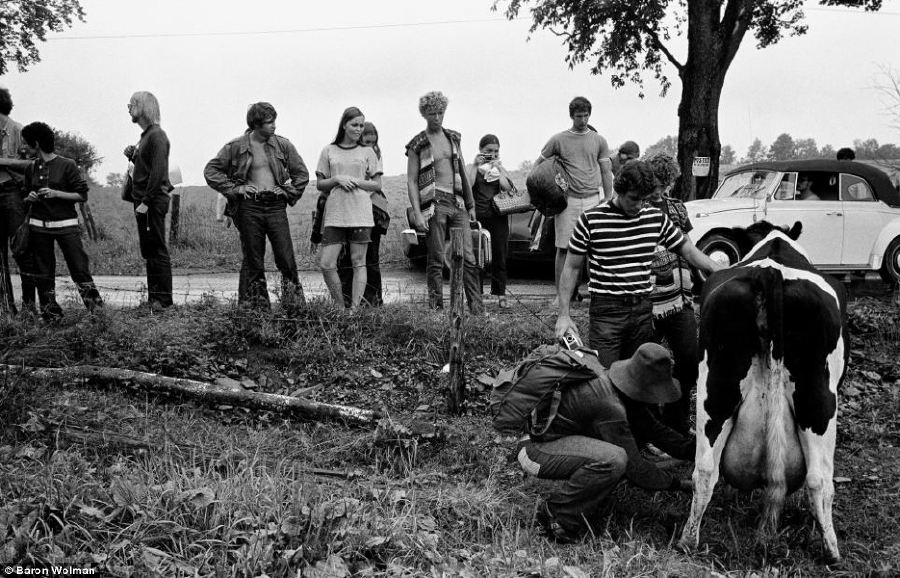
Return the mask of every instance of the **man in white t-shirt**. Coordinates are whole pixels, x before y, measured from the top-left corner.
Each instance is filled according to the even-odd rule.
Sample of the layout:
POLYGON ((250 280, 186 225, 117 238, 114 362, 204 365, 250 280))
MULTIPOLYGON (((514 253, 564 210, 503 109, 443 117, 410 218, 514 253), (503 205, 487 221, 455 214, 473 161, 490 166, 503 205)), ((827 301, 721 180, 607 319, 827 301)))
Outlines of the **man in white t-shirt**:
POLYGON ((606 139, 588 126, 592 110, 591 104, 585 97, 576 97, 569 103, 569 114, 572 121, 572 127, 551 137, 535 162, 535 166, 555 156, 569 177, 569 188, 566 194, 567 208, 555 218, 555 282, 557 287, 566 260, 567 250, 574 226, 582 212, 599 204, 602 200, 599 193, 602 182, 603 198, 608 199, 613 195, 613 176, 609 157, 610 153, 606 139))

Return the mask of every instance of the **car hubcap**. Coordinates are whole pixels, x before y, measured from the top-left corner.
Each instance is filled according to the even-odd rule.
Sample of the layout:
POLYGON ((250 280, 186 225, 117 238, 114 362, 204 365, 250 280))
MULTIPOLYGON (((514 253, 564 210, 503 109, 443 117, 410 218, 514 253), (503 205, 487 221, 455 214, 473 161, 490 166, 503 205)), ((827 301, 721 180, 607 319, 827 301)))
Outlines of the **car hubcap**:
POLYGON ((710 252, 708 255, 711 260, 725 266, 729 266, 732 264, 731 259, 729 255, 726 251, 717 249, 710 252))

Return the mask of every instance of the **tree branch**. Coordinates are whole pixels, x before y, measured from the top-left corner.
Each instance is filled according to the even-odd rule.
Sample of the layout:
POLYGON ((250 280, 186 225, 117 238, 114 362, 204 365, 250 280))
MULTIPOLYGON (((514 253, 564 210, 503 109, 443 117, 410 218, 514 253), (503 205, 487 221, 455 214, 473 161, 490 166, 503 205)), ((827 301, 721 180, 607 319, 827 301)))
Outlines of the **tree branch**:
POLYGON ((657 32, 652 29, 646 24, 641 24, 644 31, 649 37, 654 46, 664 54, 669 61, 677 70, 680 74, 684 67, 668 49, 663 43, 657 32))

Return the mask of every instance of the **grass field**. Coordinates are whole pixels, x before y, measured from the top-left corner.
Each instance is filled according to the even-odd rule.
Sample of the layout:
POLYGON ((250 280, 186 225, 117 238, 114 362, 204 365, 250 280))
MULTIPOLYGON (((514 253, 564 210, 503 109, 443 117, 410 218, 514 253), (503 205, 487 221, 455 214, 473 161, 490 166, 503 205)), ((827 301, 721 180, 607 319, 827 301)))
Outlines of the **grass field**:
MULTIPOLYGON (((841 393, 834 518, 844 562, 831 567, 822 566, 820 539, 800 493, 788 499, 780 531, 763 545, 753 541, 761 496, 718 488, 704 520, 699 553, 685 556, 671 547, 688 513, 688 495, 647 492, 625 484, 617 488, 615 509, 601 533, 576 545, 559 546, 538 535, 532 521, 538 497, 547 484, 524 476, 491 428, 486 409, 490 377, 548 339, 553 312, 527 318, 512 312, 467 321, 466 350, 469 408, 466 416, 450 418, 444 414, 441 373, 449 341, 449 326, 444 316, 409 305, 391 305, 350 316, 335 312, 321 301, 294 312, 252 313, 210 301, 157 315, 141 309, 108 311, 96 316, 73 311, 55 328, 28 320, 0 320, 1 362, 18 366, 60 366, 88 363, 206 380, 227 376, 257 390, 386 411, 391 423, 425 422, 448 432, 446 438, 392 443, 373 429, 287 419, 278 415, 226 406, 208 407, 131 390, 98 389, 79 382, 40 381, 12 372, 0 376, 0 563, 35 567, 58 563, 91 568, 110 576, 376 577, 663 577, 896 576, 900 563, 900 422, 899 312, 883 301, 864 299, 851 303, 851 371, 841 393)), ((575 306, 577 322, 586 323, 586 308, 575 306)))
MULTIPOLYGON (((216 192, 207 187, 182 187, 181 216, 180 233, 177 242, 170 247, 173 267, 176 271, 237 272, 241 261, 240 243, 237 230, 215 221, 216 192)), ((84 243, 91 260, 91 272, 97 275, 144 275, 144 263, 139 254, 137 233, 131 204, 120 200, 118 188, 94 186, 89 195, 89 204, 100 235, 99 241, 91 241, 85 236, 84 243)), ((408 205, 405 175, 383 178, 384 190, 390 205, 391 223, 389 232, 381 242, 381 259, 385 267, 405 267, 409 264, 402 254, 400 231, 407 228, 405 212, 408 205)), ((308 270, 319 270, 314 257, 310 252, 311 213, 315 208, 318 191, 310 184, 299 202, 288 210, 298 267, 308 270)), ((524 186, 525 173, 514 173, 514 179, 519 186, 524 186)), ((57 274, 68 274, 60 255, 57 274)), ((270 250, 267 254, 267 268, 274 269, 270 250)))

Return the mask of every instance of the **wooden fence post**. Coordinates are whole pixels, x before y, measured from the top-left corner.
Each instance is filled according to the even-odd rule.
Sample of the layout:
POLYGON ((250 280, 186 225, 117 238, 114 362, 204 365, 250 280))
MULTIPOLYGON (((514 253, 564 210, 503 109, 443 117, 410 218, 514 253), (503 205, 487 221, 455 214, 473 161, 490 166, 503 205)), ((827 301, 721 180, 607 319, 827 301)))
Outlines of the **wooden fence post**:
POLYGON ((174 245, 178 239, 180 220, 180 207, 181 195, 179 189, 175 188, 171 194, 170 208, 171 212, 170 223, 170 229, 169 244, 174 245))
POLYGON ((464 251, 463 234, 469 234, 468 229, 458 228, 450 228, 451 246, 451 293, 450 306, 451 328, 451 342, 449 354, 449 378, 446 396, 448 412, 453 415, 461 414, 465 405, 465 387, 464 366, 462 353, 463 345, 463 326, 465 311, 463 291, 464 251))
POLYGON ((95 222, 93 218, 92 211, 87 203, 78 203, 78 207, 80 210, 85 228, 91 241, 98 241, 98 235, 95 222))

